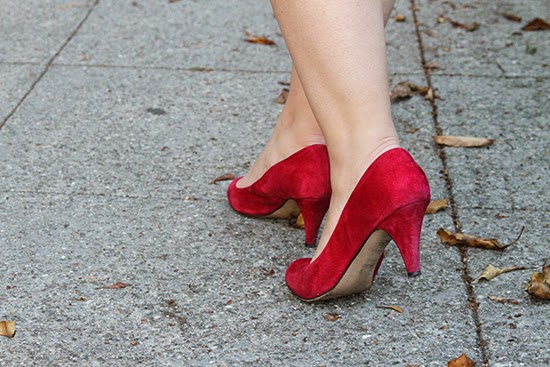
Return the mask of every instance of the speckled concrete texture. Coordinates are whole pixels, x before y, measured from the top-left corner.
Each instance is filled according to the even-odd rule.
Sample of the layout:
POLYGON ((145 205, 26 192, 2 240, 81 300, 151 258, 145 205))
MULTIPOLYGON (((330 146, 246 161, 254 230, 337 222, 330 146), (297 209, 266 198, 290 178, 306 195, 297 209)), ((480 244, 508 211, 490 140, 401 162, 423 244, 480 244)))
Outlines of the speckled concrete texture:
POLYGON ((433 88, 439 97, 433 102, 419 95, 393 104, 393 116, 402 142, 427 172, 434 199, 451 198, 451 207, 425 218, 422 239, 423 276, 409 280, 396 247, 391 244, 373 287, 367 293, 316 304, 304 303, 291 294, 284 282, 285 269, 295 258, 312 256, 313 250, 303 246, 304 232, 282 221, 242 217, 231 210, 226 199, 227 181, 210 184, 211 179, 225 173, 243 174, 261 150, 281 108, 275 101, 290 76, 290 59, 268 1, 69 0, 25 1, 0 0, 0 320, 17 321, 16 337, 0 338, 1 366, 441 366, 464 353, 484 367, 544 366, 550 364, 547 341, 550 331, 548 302, 534 300, 523 290, 526 283, 550 256, 545 240, 548 235, 549 108, 546 93, 550 86, 548 32, 522 32, 520 27, 533 17, 548 14, 548 3, 511 0, 504 2, 399 0, 386 29, 391 87, 405 81, 433 88), (525 228, 519 241, 503 252, 450 247, 441 243, 435 232, 441 227, 511 242, 525 228), (445 134, 495 138, 493 146, 476 149, 438 147, 432 140, 438 129, 445 134), (488 263, 501 267, 520 265, 531 269, 505 274, 489 282, 475 281, 488 263), (276 47, 245 43, 246 32, 271 38, 276 47), (449 19, 468 24, 481 23, 472 33, 452 26, 449 19), (519 24, 501 16, 504 11, 523 17, 519 24), (493 302, 488 296, 504 297, 509 303, 493 302), (118 289, 103 288, 118 282, 128 285, 118 289), (402 314, 381 306, 399 306, 402 314), (526 46, 538 49, 534 54, 526 54, 526 46), (398 13, 406 17, 402 23, 394 20, 398 13))

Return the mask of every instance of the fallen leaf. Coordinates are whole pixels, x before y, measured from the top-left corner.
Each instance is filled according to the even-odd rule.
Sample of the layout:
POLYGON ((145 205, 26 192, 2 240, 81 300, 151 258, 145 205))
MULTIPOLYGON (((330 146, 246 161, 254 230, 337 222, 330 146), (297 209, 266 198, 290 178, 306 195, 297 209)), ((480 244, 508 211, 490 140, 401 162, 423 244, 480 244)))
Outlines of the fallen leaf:
POLYGON ((413 83, 405 81, 406 82, 401 82, 396 85, 392 90, 390 96, 391 101, 398 101, 410 98, 416 93, 425 96, 431 88, 429 87, 419 86, 413 83))
POLYGON ((493 300, 491 301, 497 302, 503 304, 510 304, 519 305, 520 303, 519 301, 511 299, 507 299, 502 297, 492 296, 488 296, 488 299, 493 300))
POLYGON ((289 91, 289 89, 287 88, 283 88, 279 96, 276 101, 276 103, 281 104, 285 104, 288 97, 289 91))
POLYGON ((456 28, 460 28, 470 32, 477 30, 479 28, 480 24, 476 22, 469 24, 464 24, 447 18, 447 19, 452 26, 456 28))
POLYGON ((434 62, 431 63, 425 66, 425 68, 431 71, 432 70, 438 70, 443 68, 438 64, 434 62))
POLYGON ((427 214, 433 214, 439 211, 448 207, 448 199, 441 199, 437 200, 431 200, 425 212, 427 214))
POLYGON ((259 36, 253 35, 247 32, 245 32, 245 41, 251 43, 265 45, 276 45, 275 42, 271 40, 264 36, 259 36))
POLYGON ((509 216, 498 213, 495 215, 495 218, 499 219, 508 218, 509 216))
POLYGON ((11 321, 5 320, 4 321, 0 321, 0 336, 11 338, 15 335, 16 329, 16 325, 15 321, 11 321))
POLYGON ((233 302, 232 298, 231 300, 230 298, 226 303, 226 305, 231 305, 233 302))
POLYGON ((118 289, 125 288, 129 286, 129 284, 126 284, 121 282, 117 282, 117 283, 110 285, 101 287, 98 289, 118 289))
POLYGON ((296 219, 291 221, 291 223, 292 227, 300 229, 304 229, 305 227, 305 222, 302 213, 300 213, 296 219))
POLYGON ((130 342, 131 347, 132 346, 136 346, 138 343, 138 342, 133 340, 131 341, 130 342))
POLYGON ((403 313, 403 309, 401 307, 395 306, 376 306, 377 308, 390 309, 400 313, 403 313))
POLYGON ((395 17, 395 21, 398 22, 405 22, 406 20, 406 16, 403 15, 398 13, 395 17))
POLYGON ((522 30, 526 31, 530 31, 549 30, 550 28, 550 24, 543 19, 539 18, 536 18, 532 20, 522 28, 522 30))
POLYGON ((465 246, 488 249, 493 250, 503 250, 510 246, 519 240, 523 232, 524 228, 523 226, 519 235, 515 240, 510 243, 506 245, 501 245, 497 239, 487 239, 461 233, 454 233, 441 228, 437 232, 438 235, 443 242, 449 245, 458 246, 465 246))
POLYGON ((501 269, 501 268, 494 267, 492 264, 489 264, 483 271, 477 280, 477 281, 484 280, 489 281, 500 275, 504 273, 522 270, 530 269, 529 267, 517 266, 506 267, 501 269))
POLYGON ((222 175, 215 178, 211 181, 210 180, 209 184, 214 184, 218 182, 223 181, 231 180, 235 179, 235 176, 233 174, 229 173, 224 173, 226 174, 222 174, 222 175))
POLYGON ((266 276, 273 276, 275 273, 274 269, 272 268, 269 269, 265 268, 261 268, 262 273, 266 276))
POLYGON ((432 88, 430 87, 426 93, 424 97, 425 99, 430 101, 433 102, 435 98, 435 95, 432 88))
POLYGON ((455 359, 448 362, 448 367, 473 367, 477 364, 473 360, 469 359, 466 354, 462 354, 461 356, 455 359))
POLYGON ((337 313, 329 313, 324 316, 324 318, 325 320, 333 322, 337 321, 340 317, 337 313))
POLYGON ((531 278, 527 285, 526 285, 525 289, 530 295, 540 299, 550 300, 550 265, 544 265, 540 273, 533 273, 531 278))
POLYGON ((452 136, 440 135, 436 135, 432 137, 437 144, 452 147, 468 147, 468 148, 488 146, 494 143, 494 139, 483 138, 463 136, 452 136))
POLYGON ((511 13, 501 13, 501 15, 505 17, 507 19, 514 22, 521 22, 522 20, 522 18, 518 16, 511 13))
POLYGON ((87 297, 83 295, 77 298, 74 298, 75 301, 87 301, 87 297))

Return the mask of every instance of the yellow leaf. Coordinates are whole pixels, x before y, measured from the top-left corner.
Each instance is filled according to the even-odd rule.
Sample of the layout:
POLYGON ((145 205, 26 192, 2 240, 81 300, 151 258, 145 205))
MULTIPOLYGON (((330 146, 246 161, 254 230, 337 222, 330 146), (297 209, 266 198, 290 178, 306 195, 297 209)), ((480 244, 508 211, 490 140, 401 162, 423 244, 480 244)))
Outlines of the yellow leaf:
POLYGON ((448 207, 448 199, 440 199, 438 200, 434 200, 430 201, 425 213, 428 214, 433 214, 439 211, 448 207))
POLYGON ((461 356, 453 360, 448 362, 448 367, 474 367, 477 363, 467 357, 467 355, 463 354, 461 356))
POLYGON ((299 229, 304 229, 305 227, 305 222, 302 213, 300 213, 296 219, 295 222, 292 223, 292 226, 299 229))
POLYGON ((403 15, 398 13, 395 17, 395 21, 398 22, 402 22, 406 21, 406 16, 403 15))
POLYGON ((456 246, 465 246, 488 249, 493 250, 503 250, 510 246, 519 240, 524 229, 523 227, 517 239, 506 245, 501 245, 497 239, 487 239, 461 233, 454 233, 444 229, 440 228, 437 232, 438 235, 443 242, 449 245, 456 246))
POLYGON ((404 312, 402 308, 397 306, 377 306, 377 308, 390 309, 400 313, 402 313, 404 312))
POLYGON ((545 265, 540 273, 533 273, 531 278, 525 289, 529 294, 537 298, 546 300, 550 300, 550 265, 545 265))
POLYGON ((265 45, 275 45, 275 42, 271 40, 264 36, 259 36, 253 35, 247 32, 245 32, 245 41, 251 43, 265 45))
POLYGON ((482 138, 466 136, 455 136, 437 135, 432 137, 437 144, 453 147, 467 147, 471 148, 476 147, 481 147, 488 146, 494 143, 494 139, 482 138))
POLYGON ((16 331, 16 325, 15 321, 11 321, 3 320, 5 321, 0 321, 0 336, 8 337, 9 338, 13 337, 16 331))

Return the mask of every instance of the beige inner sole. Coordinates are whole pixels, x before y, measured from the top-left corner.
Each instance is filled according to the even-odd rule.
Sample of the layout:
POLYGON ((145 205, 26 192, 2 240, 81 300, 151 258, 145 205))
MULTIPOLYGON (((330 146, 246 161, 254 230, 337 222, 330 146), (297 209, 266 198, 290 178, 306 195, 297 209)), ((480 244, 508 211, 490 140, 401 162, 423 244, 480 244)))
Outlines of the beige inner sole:
POLYGON ((373 232, 336 286, 336 287, 319 297, 307 301, 315 301, 329 299, 362 292, 365 291, 371 287, 373 280, 374 271, 379 260, 391 238, 384 230, 378 230, 373 232))

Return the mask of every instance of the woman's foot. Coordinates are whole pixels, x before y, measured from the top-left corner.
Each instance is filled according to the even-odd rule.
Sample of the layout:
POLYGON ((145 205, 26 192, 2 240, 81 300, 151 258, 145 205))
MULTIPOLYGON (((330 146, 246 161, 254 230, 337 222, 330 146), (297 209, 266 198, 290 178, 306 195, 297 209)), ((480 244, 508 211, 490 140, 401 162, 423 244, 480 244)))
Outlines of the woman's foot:
POLYGON ((318 144, 325 144, 325 140, 314 115, 312 111, 302 88, 301 82, 294 68, 292 68, 290 91, 287 100, 279 117, 270 139, 259 156, 254 164, 246 175, 238 182, 237 187, 242 188, 249 186, 255 182, 270 168, 277 163, 287 158, 302 149, 308 146, 318 144))

